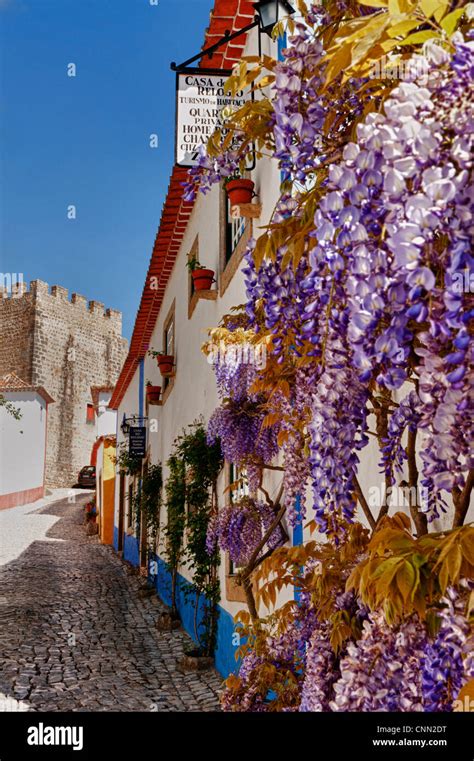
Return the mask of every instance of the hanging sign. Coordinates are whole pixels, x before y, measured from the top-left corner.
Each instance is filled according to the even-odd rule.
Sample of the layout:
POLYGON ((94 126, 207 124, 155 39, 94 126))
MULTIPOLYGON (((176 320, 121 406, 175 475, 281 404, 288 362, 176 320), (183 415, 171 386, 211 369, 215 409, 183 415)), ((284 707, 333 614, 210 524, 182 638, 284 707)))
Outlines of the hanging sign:
POLYGON ((146 427, 138 426, 131 426, 129 433, 129 456, 133 457, 144 458, 146 455, 146 427))
POLYGON ((180 70, 177 74, 176 158, 176 164, 185 167, 191 167, 197 165, 198 150, 201 145, 205 145, 212 134, 223 123, 222 110, 227 107, 239 108, 245 104, 247 98, 242 91, 233 96, 225 92, 224 84, 232 72, 201 69, 180 70))

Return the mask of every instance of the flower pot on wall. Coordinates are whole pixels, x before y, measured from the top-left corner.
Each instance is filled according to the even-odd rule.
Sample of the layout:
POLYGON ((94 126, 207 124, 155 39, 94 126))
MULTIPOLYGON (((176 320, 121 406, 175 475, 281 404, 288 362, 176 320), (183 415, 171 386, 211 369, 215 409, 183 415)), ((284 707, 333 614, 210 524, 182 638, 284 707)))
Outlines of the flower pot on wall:
POLYGON ((228 182, 226 186, 226 191, 228 195, 231 206, 251 203, 254 189, 254 181, 239 178, 228 182))
POLYGON ((158 404, 160 400, 161 391, 161 387, 157 386, 147 385, 146 390, 147 400, 149 404, 158 404))
POLYGON ((174 356, 170 355, 158 355, 157 360, 158 366, 161 373, 164 377, 171 375, 173 371, 174 356))
POLYGON ((207 269, 196 269, 192 271, 193 284, 196 291, 206 290, 210 290, 213 282, 214 282, 214 271, 207 269))

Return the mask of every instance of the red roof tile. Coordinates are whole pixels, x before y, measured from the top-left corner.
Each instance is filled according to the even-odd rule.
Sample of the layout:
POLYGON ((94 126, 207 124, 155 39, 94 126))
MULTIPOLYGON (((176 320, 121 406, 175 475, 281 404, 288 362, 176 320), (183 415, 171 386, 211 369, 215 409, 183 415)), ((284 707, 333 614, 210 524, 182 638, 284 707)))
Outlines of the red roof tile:
POLYGON ((41 396, 47 404, 55 402, 54 400, 42 386, 35 386, 27 383, 14 373, 9 373, 0 377, 0 393, 18 393, 30 391, 35 392, 41 396))

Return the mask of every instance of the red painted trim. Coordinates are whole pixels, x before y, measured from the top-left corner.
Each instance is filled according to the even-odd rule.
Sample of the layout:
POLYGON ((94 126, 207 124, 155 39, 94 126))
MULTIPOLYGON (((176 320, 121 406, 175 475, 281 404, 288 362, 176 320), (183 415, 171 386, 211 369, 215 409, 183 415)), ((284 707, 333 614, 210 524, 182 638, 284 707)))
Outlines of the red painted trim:
POLYGON ((104 436, 97 438, 92 447, 90 462, 91 467, 92 466, 96 466, 97 462, 97 453, 101 443, 104 441, 104 436))
MULTIPOLYGON (((136 319, 128 354, 122 369, 108 407, 117 410, 123 398, 139 364, 146 354, 149 344, 160 310, 164 294, 194 206, 193 202, 185 202, 182 197, 182 183, 186 181, 188 169, 175 166, 172 171, 167 196, 165 201, 136 319), (150 289, 151 277, 156 288, 150 289)), ((203 48, 207 47, 223 36, 225 30, 236 31, 253 20, 255 13, 251 0, 215 0, 204 42, 203 48)), ((202 59, 200 65, 203 69, 220 67, 225 69, 231 68, 243 53, 247 38, 245 34, 225 46, 211 58, 202 59)))
POLYGON ((46 462, 47 454, 48 432, 48 404, 46 404, 45 411, 46 412, 45 419, 45 425, 44 448, 44 458, 43 479, 43 489, 44 489, 46 477, 46 462))
POLYGON ((0 510, 11 508, 16 506, 23 505, 36 501, 44 497, 44 485, 35 488, 3 495, 0 495, 0 510))

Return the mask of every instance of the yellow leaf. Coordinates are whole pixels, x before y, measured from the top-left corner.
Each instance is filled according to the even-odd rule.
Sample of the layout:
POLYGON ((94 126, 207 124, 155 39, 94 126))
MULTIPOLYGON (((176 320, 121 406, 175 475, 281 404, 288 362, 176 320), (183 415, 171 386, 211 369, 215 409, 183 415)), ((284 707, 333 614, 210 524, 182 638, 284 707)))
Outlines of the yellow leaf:
POLYGON ((463 533, 460 540, 461 544, 462 551, 465 559, 472 565, 474 565, 474 529, 469 527, 463 533))
POLYGON ((444 594, 448 585, 449 579, 448 571, 446 566, 444 563, 441 568, 441 570, 438 577, 441 591, 444 594))
POLYGON ((352 42, 343 46, 339 51, 339 52, 331 56, 326 71, 326 86, 340 74, 344 70, 349 67, 351 60, 352 42))
POLYGON ((453 702, 453 710, 456 712, 472 712, 474 708, 474 679, 472 679, 462 687, 457 697, 453 702))
POLYGON ((426 17, 429 18, 433 15, 440 1, 441 0, 420 0, 420 5, 423 12, 426 17))
POLYGON ((297 0, 298 9, 301 14, 305 16, 308 14, 308 8, 306 4, 305 0, 297 0))
POLYGON ((449 0, 438 0, 438 7, 434 13, 434 17, 437 22, 440 22, 443 17, 444 17, 446 13, 449 8, 449 4, 450 4, 449 0))
POLYGON ((275 76, 273 75, 266 75, 256 84, 256 88, 262 89, 267 86, 271 84, 275 81, 275 76))
POLYGON ((414 567, 406 560, 398 571, 396 577, 396 582, 405 603, 407 603, 409 599, 413 597, 416 588, 417 574, 414 567))
POLYGON ((420 20, 408 19, 395 24, 389 28, 388 28, 387 32, 388 36, 392 38, 402 36, 411 31, 415 28, 421 25, 420 20))
POLYGON ((464 13, 466 8, 459 8, 446 15, 441 22, 441 26, 448 35, 451 35, 455 30, 457 26, 459 20, 464 13))
POLYGON ((256 270, 258 271, 263 261, 265 255, 265 251, 268 239, 268 235, 261 235, 257 240, 253 255, 256 270))
POLYGON ((433 15, 438 22, 445 14, 449 6, 449 0, 420 0, 420 5, 423 12, 428 19, 433 15))
POLYGON ((390 21, 388 14, 378 14, 367 26, 364 30, 363 36, 353 45, 351 53, 351 66, 354 66, 365 57, 367 53, 374 45, 378 40, 389 23, 390 21))
POLYGON ((433 38, 439 38, 438 32, 429 30, 424 30, 426 31, 416 32, 403 40, 399 42, 399 45, 416 45, 421 44, 426 41, 433 38))
POLYGON ((387 8, 387 0, 358 0, 359 4, 366 6, 378 8, 387 8))
POLYGON ((462 553, 459 544, 456 544, 451 550, 448 555, 444 562, 445 562, 450 579, 452 583, 457 583, 459 576, 459 572, 461 567, 462 559, 462 553))

